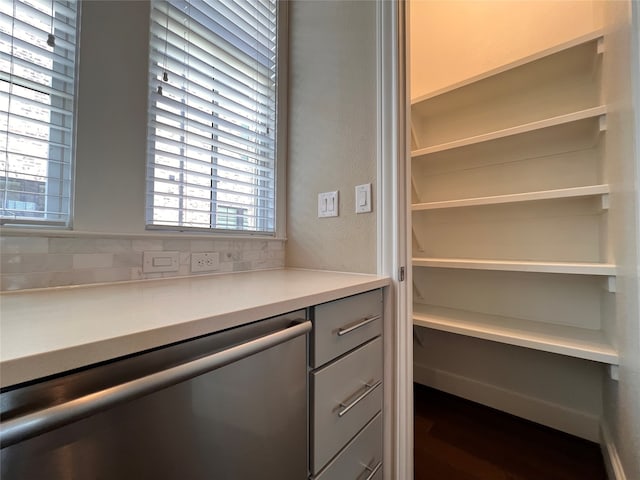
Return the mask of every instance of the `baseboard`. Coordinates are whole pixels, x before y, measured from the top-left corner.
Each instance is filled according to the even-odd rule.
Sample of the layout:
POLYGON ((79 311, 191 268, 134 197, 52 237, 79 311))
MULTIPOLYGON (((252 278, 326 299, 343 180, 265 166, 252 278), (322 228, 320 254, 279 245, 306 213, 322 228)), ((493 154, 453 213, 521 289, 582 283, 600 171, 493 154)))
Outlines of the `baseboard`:
POLYGON ((608 427, 603 423, 600 430, 600 443, 606 470, 609 480, 626 480, 626 476, 620 460, 616 446, 612 438, 608 427))
POLYGON ((594 442, 600 442, 600 432, 599 417, 561 405, 523 394, 445 371, 417 364, 414 364, 414 381, 421 384, 515 415, 594 442))

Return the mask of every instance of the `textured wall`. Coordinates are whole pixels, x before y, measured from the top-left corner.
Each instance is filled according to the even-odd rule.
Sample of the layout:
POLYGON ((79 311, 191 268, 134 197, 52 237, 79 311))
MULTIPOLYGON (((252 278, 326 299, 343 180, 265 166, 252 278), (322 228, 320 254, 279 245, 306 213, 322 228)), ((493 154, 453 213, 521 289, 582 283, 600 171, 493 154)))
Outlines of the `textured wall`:
MULTIPOLYGON (((354 186, 371 182, 375 191, 376 167, 376 8, 374 1, 295 1, 290 3, 289 127, 288 180, 288 200, 286 266, 372 273, 376 270, 376 212, 355 215, 354 186), (335 218, 317 218, 317 193, 339 189, 340 216, 335 218)), ((374 205, 377 192, 373 191, 374 205)))
POLYGON ((190 255, 194 252, 219 252, 220 265, 216 271, 204 273, 212 274, 264 269, 282 268, 284 264, 284 240, 205 238, 180 238, 176 236, 162 239, 151 236, 130 237, 122 236, 73 236, 0 236, 0 290, 14 290, 171 277, 191 275, 190 266, 190 255), (160 273, 142 273, 142 257, 144 251, 169 251, 180 252, 179 271, 160 273))

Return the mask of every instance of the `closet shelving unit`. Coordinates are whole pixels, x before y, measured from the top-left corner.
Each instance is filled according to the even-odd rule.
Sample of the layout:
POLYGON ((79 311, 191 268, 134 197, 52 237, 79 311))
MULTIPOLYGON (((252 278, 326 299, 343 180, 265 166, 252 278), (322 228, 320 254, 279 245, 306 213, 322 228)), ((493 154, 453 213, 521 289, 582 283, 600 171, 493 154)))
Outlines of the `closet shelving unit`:
POLYGON ((603 177, 607 109, 601 98, 601 64, 605 49, 602 32, 593 32, 412 101, 412 211, 414 290, 413 323, 418 326, 610 364, 618 364, 618 353, 610 341, 609 311, 615 291, 616 266, 610 260, 607 243, 607 218, 609 186, 603 177))

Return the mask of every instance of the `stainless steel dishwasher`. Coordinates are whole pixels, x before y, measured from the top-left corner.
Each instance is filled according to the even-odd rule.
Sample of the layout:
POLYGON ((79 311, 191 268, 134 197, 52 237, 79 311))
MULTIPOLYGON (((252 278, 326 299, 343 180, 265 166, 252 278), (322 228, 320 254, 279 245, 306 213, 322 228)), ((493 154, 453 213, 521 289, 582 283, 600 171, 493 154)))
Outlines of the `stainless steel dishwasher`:
POLYGON ((167 346, 41 381, 9 388, 0 393, 1 407, 0 414, 1 475, 2 480, 79 479, 155 480, 246 479, 304 480, 307 476, 307 333, 312 326, 303 310, 167 346))

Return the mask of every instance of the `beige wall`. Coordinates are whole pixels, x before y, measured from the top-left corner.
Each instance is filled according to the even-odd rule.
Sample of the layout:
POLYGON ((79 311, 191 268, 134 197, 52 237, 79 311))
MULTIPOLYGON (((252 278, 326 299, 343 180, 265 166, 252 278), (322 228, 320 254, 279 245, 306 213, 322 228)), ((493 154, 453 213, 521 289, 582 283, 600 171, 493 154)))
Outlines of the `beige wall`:
MULTIPOLYGON (((295 1, 290 3, 289 142, 287 194, 288 198, 286 265, 296 267, 374 273, 376 268, 376 212, 355 215, 354 186, 371 182, 375 191, 376 169, 376 9, 374 1, 295 1), (339 218, 317 218, 317 193, 339 190, 339 218)), ((373 191, 374 205, 377 192, 373 191)))
POLYGON ((597 29, 601 23, 601 2, 589 0, 534 0, 512 1, 478 0, 410 0, 411 68, 411 98, 415 98, 554 45, 597 29))

